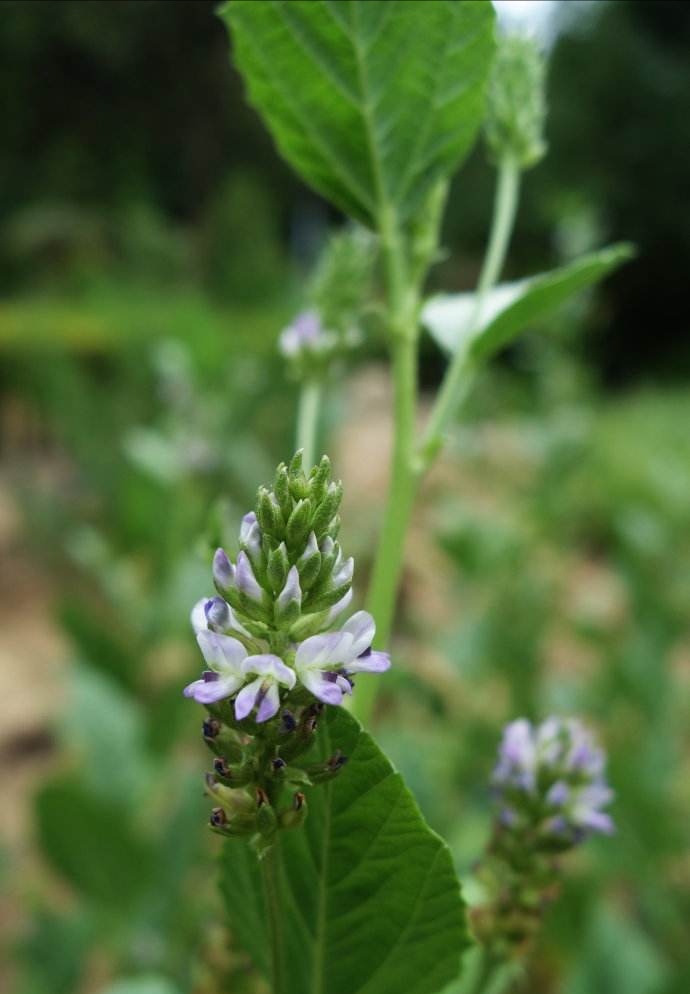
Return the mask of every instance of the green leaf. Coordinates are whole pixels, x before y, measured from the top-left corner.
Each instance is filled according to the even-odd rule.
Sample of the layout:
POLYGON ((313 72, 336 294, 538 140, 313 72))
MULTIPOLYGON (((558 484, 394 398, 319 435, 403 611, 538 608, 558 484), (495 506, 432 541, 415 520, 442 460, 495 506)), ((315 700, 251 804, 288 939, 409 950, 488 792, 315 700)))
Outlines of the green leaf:
POLYGON ((265 120, 283 156, 306 181, 345 212, 375 228, 385 212, 394 211, 401 222, 410 216, 436 181, 453 173, 470 149, 483 116, 484 90, 493 51, 493 8, 483 0, 261 0, 232 0, 221 13, 233 30, 234 57, 247 82, 250 99, 265 120))
POLYGON ((149 848, 135 833, 121 807, 94 797, 77 780, 55 780, 45 785, 36 798, 36 818, 41 847, 48 860, 69 882, 88 897, 111 909, 129 907, 147 885, 153 856, 149 848))
MULTIPOLYGON (((329 757, 338 747, 350 758, 341 775, 328 784, 308 791, 309 813, 304 827, 280 833, 275 848, 287 969, 279 987, 281 994, 387 994, 398 990, 410 994, 434 994, 459 973, 459 956, 468 941, 459 886, 448 847, 425 823, 409 790, 374 741, 345 710, 329 709, 320 727, 315 759, 329 757)), ((245 842, 227 841, 222 854, 222 886, 231 925, 260 968, 266 971, 270 949, 259 865, 245 842)))
POLYGON ((572 263, 547 273, 512 283, 499 285, 490 292, 485 302, 482 317, 476 329, 470 327, 475 298, 475 294, 439 295, 429 299, 422 310, 422 322, 439 345, 449 353, 454 353, 461 347, 472 359, 485 360, 515 339, 517 335, 531 325, 548 317, 572 296, 602 279, 634 254, 633 247, 625 242, 584 256, 572 263))

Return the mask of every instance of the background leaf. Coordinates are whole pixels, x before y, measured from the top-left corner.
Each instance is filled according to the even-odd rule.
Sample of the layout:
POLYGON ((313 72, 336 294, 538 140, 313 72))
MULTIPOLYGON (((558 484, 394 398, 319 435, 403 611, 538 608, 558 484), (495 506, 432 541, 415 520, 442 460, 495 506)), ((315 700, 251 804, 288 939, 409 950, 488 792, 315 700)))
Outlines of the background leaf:
POLYGON ((455 353, 461 347, 473 358, 481 360, 488 358, 511 341, 531 324, 547 317, 577 292, 596 283, 632 256, 634 251, 630 244, 621 243, 584 256, 574 262, 553 271, 523 280, 497 286, 488 295, 479 327, 473 332, 469 325, 476 296, 472 293, 438 295, 428 300, 422 311, 422 322, 439 345, 448 352, 455 353))
POLYGON ((47 783, 36 797, 36 817, 42 850, 55 869, 88 897, 111 909, 129 907, 146 887, 152 861, 152 854, 147 846, 135 833, 129 824, 121 807, 97 798, 78 782, 66 779, 47 783))
POLYGON ((283 156, 308 183, 350 215, 374 227, 383 208, 394 208, 402 220, 409 216, 436 180, 453 172, 470 148, 482 118, 484 85, 490 65, 493 45, 493 8, 483 0, 428 0, 424 4, 393 0, 280 0, 232 0, 221 13, 233 30, 235 59, 246 80, 250 98, 266 122, 283 156))
MULTIPOLYGON (((319 757, 327 758, 339 747, 350 759, 339 778, 309 793, 309 815, 303 829, 280 834, 278 846, 289 971, 286 994, 389 994, 392 990, 413 994, 432 994, 458 974, 460 953, 468 942, 459 887, 448 848, 427 826, 402 779, 372 739, 346 711, 331 709, 323 720, 316 749, 319 757)), ((222 885, 232 929, 262 969, 266 970, 268 945, 259 870, 255 857, 244 842, 227 841, 222 853, 222 885)))

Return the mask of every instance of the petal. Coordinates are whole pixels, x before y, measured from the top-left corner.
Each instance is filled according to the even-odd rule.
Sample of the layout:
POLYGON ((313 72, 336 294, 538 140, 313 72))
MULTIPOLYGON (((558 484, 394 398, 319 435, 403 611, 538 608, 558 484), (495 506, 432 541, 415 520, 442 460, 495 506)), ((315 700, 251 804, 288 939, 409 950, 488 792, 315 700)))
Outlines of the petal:
POLYGON ((204 607, 205 616, 209 626, 215 626, 222 629, 229 626, 231 616, 229 606, 224 599, 219 596, 215 596, 207 601, 204 607))
POLYGON ((257 522, 257 518, 255 512, 251 511, 243 516, 240 528, 240 533, 239 537, 242 544, 245 544, 251 532, 252 528, 257 522))
POLYGON ((333 571, 332 578, 334 586, 339 586, 352 580, 354 569, 354 560, 351 556, 343 563, 338 566, 338 568, 333 571))
POLYGON ((342 631, 351 633, 353 640, 353 656, 359 656, 370 647, 374 637, 376 628, 372 615, 365 611, 357 611, 342 627, 342 631))
POLYGON ((241 684, 241 678, 236 676, 228 676, 214 681, 198 680, 187 686, 183 692, 186 697, 191 697, 201 704, 208 704, 232 696, 241 684))
POLYGON ((614 834, 615 830, 615 826, 612 818, 608 814, 597 811, 589 811, 577 818, 579 824, 588 829, 606 834, 614 834))
POLYGON ((301 605, 302 594, 299 579, 299 573, 296 566, 292 566, 289 570, 285 584, 276 601, 276 605, 279 610, 284 610, 290 602, 295 601, 301 605))
POLYGON ((259 704, 256 717, 257 724, 268 720, 276 714, 280 705, 280 700, 278 687, 275 682, 271 682, 267 688, 259 704))
POLYGON ((236 580, 238 588, 249 597, 256 601, 262 600, 262 591, 254 575, 249 558, 244 551, 241 551, 237 557, 236 580))
POLYGON ((214 556, 212 570, 215 583, 222 591, 235 586, 235 568, 222 548, 218 548, 214 556))
POLYGON ((312 531, 310 534, 303 553, 301 555, 298 560, 299 563, 304 563, 316 553, 319 552, 318 543, 314 532, 312 531))
POLYGON ((325 627, 330 627, 336 620, 348 607, 353 597, 353 590, 351 587, 346 594, 331 608, 326 618, 325 627))
POLYGON ((247 651, 240 641, 232 637, 208 631, 202 631, 197 634, 197 641, 207 664, 214 670, 224 676, 242 676, 242 664, 247 656, 247 651))
POLYGON ((247 657, 242 666, 242 671, 244 676, 255 674, 265 677, 282 684, 291 689, 295 686, 296 678, 295 672, 282 661, 278 656, 271 654, 260 654, 247 657))
POLYGON ((341 705, 343 694, 341 688, 335 683, 324 679, 320 672, 312 669, 313 670, 306 670, 300 677, 302 683, 312 694, 325 703, 335 705, 341 705))
POLYGON ((351 658, 352 636, 348 631, 328 634, 312 636, 301 643, 296 651, 295 665, 299 673, 308 668, 322 668, 329 665, 338 665, 351 658))
POLYGON ((378 651, 374 651, 357 658, 352 662, 346 664, 347 673, 367 672, 378 673, 387 671, 391 665, 390 657, 388 653, 378 651))
POLYGON ((208 598, 201 598, 194 606, 191 612, 190 619, 193 629, 196 635, 203 630, 207 630, 207 623, 205 611, 205 606, 208 601, 208 598))
POLYGON ((261 690, 263 678, 258 676, 257 679, 246 685, 239 693, 235 701, 235 716, 238 721, 247 717, 255 705, 257 697, 261 690))

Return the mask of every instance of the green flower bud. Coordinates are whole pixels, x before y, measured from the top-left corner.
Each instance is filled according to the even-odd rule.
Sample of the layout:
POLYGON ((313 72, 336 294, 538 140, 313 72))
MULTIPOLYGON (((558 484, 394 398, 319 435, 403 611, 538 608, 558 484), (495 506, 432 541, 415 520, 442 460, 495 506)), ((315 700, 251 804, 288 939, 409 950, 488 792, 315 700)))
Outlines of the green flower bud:
POLYGON ((311 498, 315 506, 319 504, 325 495, 327 490, 331 472, 331 466, 330 461, 327 455, 323 455, 318 467, 313 467, 310 479, 310 492, 311 498))
POLYGON ((314 532, 312 531, 309 536, 309 540, 305 549, 296 564, 299 571, 300 579, 300 584, 303 591, 307 591, 313 586, 319 575, 322 563, 322 556, 318 546, 314 532))
POLYGON ((262 487, 258 490, 256 510, 256 516, 262 532, 276 537, 280 539, 284 531, 285 525, 282 513, 278 502, 266 488, 262 487))
POLYGON ((312 505, 309 499, 299 500, 295 506, 287 523, 286 530, 286 536, 288 547, 294 551, 301 550, 308 535, 311 529, 310 525, 312 512, 312 505))
POLYGON ((345 596, 351 588, 352 584, 350 580, 320 594, 312 599, 311 597, 306 600, 306 609, 310 612, 320 612, 334 605, 345 596))
POLYGON ((290 493, 289 477, 288 470, 285 464, 281 463, 277 468, 274 486, 274 492, 284 518, 287 520, 291 512, 292 504, 290 493))
POLYGON ((286 546, 284 542, 281 542, 277 549, 271 552, 268 558, 267 578, 273 592, 277 594, 283 589, 290 567, 286 546))
POLYGON ((312 524, 312 528, 318 537, 322 535, 329 526, 340 505, 342 499, 343 489, 341 483, 332 483, 328 486, 326 494, 318 506, 315 512, 312 524))
POLYGON ((544 156, 546 149, 543 134, 546 113, 545 96, 545 61, 533 40, 518 35, 500 38, 487 94, 487 108, 485 124, 485 137, 494 159, 500 162, 511 158, 522 170, 533 166, 544 156))

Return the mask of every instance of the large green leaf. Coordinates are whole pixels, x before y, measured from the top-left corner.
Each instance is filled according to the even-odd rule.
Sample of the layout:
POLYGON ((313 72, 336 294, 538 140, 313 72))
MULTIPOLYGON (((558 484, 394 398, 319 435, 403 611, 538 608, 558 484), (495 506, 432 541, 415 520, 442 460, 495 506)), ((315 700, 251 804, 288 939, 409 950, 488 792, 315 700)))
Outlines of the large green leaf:
MULTIPOLYGON (((350 758, 339 778, 309 792, 309 814, 304 827, 280 834, 277 849, 287 969, 282 994, 389 994, 395 990, 409 994, 434 994, 459 973, 459 955, 467 943, 463 905, 449 850, 442 840, 428 828, 402 779, 372 739, 346 711, 331 708, 319 731, 318 754, 325 758, 339 748, 350 758)), ((232 928, 262 970, 267 970, 269 949, 259 868, 255 857, 244 842, 227 841, 222 852, 222 885, 232 928)))
POLYGON ((402 221, 409 216, 436 180, 453 172, 470 148, 482 119, 484 87, 493 51, 493 8, 486 0, 231 0, 221 13, 233 30, 235 59, 246 80, 250 98, 264 118, 283 156, 308 183, 353 217, 375 227, 384 210, 394 210, 402 221))
POLYGON ((454 353, 461 349, 474 359, 484 360, 509 343, 523 330, 549 316, 577 292, 596 283, 632 256, 634 248, 626 242, 584 256, 572 263, 547 273, 512 283, 499 285, 489 293, 479 322, 475 328, 471 327, 474 305, 474 294, 468 293, 436 296, 427 301, 422 312, 422 322, 441 347, 448 352, 454 353))

